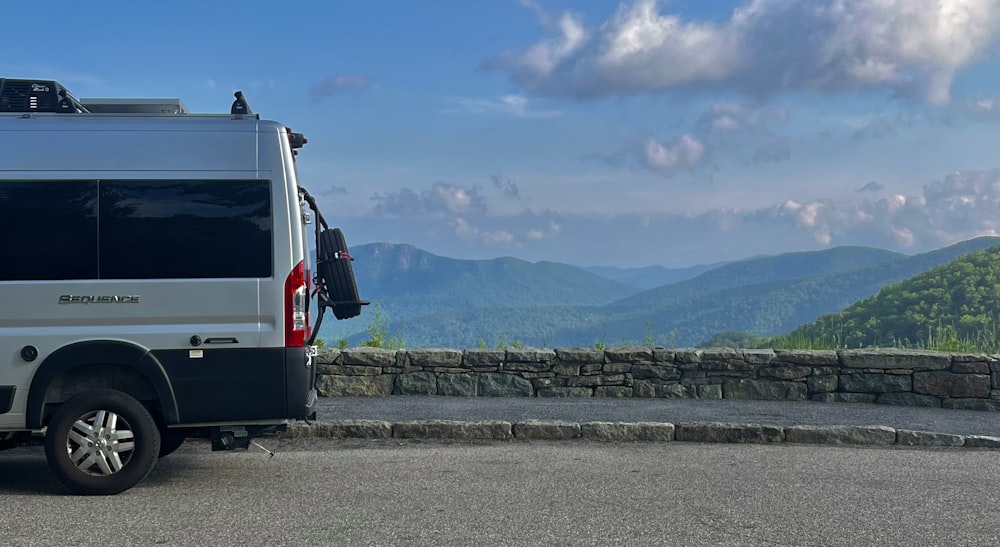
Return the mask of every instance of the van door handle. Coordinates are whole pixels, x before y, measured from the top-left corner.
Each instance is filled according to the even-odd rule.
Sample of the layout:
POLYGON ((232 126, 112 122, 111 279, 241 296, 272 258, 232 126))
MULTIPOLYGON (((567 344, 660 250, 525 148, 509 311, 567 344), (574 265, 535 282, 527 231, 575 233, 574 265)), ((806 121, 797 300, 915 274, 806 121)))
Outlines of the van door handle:
POLYGON ((239 343, 236 337, 215 337, 213 338, 206 338, 204 341, 205 344, 235 344, 239 343))

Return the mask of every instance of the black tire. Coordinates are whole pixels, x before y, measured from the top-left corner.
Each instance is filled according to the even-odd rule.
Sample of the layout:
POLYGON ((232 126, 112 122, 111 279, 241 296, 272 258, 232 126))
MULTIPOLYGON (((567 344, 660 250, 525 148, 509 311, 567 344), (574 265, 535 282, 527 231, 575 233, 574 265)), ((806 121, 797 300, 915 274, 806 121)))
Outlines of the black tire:
POLYGON ((323 230, 320 235, 318 265, 319 273, 333 303, 333 313, 338 320, 351 318, 360 315, 362 307, 351 260, 336 257, 339 252, 349 253, 345 238, 342 231, 338 228, 323 230))
POLYGON ((61 405, 48 424, 45 440, 45 450, 49 466, 55 476, 74 493, 86 495, 113 495, 129 489, 148 475, 156 463, 161 443, 160 432, 152 416, 140 402, 125 393, 109 389, 97 389, 78 394, 61 405))
POLYGON ((160 458, 166 457, 174 452, 182 446, 186 438, 184 435, 176 432, 168 431, 165 432, 161 431, 161 441, 158 456, 160 458))

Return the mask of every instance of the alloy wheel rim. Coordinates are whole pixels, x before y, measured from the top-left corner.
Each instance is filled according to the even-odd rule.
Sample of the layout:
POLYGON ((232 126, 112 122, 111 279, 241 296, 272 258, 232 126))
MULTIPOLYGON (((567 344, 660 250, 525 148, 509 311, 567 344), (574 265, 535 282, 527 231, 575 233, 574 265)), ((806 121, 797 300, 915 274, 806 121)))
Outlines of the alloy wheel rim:
POLYGON ((67 452, 72 463, 77 469, 87 474, 97 476, 106 476, 119 472, 126 466, 133 455, 135 449, 134 434, 128 421, 115 412, 104 410, 96 410, 80 416, 74 423, 69 432, 67 440, 67 452))

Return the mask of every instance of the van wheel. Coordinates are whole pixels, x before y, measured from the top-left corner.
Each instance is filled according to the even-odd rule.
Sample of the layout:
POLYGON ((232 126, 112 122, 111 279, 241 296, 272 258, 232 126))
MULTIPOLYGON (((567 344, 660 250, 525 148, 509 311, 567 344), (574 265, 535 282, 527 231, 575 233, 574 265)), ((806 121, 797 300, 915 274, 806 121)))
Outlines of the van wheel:
POLYGON ((155 465, 160 448, 160 432, 152 416, 140 402, 125 393, 108 389, 99 389, 78 394, 62 404, 49 423, 45 439, 45 447, 48 463, 55 476, 74 493, 89 495, 113 495, 130 488, 146 477, 155 465))

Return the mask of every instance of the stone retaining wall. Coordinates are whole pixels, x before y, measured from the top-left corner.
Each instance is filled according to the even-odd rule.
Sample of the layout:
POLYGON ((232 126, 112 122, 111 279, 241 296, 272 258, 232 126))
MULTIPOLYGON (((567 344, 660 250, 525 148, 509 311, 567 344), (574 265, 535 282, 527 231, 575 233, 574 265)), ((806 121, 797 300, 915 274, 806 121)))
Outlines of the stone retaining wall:
POLYGON ((471 350, 437 349, 390 350, 367 348, 321 351, 318 358, 319 390, 322 396, 441 395, 445 396, 544 397, 634 397, 784 400, 810 400, 826 402, 858 402, 1000 411, 1000 355, 929 352, 897 349, 827 350, 811 351, 799 350, 669 349, 642 347, 608 349, 541 349, 471 350))

